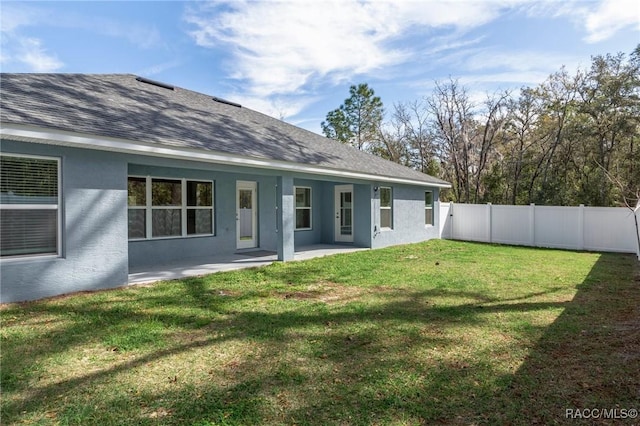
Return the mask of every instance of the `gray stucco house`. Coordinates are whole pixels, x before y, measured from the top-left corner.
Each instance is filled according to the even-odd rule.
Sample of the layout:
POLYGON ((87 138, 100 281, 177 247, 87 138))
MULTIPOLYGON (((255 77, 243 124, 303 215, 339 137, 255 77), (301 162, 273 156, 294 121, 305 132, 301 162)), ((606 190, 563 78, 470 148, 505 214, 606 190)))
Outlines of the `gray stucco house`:
POLYGON ((1 302, 9 302, 33 299, 77 291, 127 285, 129 271, 190 258, 220 255, 255 249, 275 251, 280 261, 292 260, 297 247, 319 244, 345 244, 373 248, 437 238, 439 216, 434 204, 446 182, 371 155, 238 105, 218 98, 131 75, 35 74, 0 74, 0 135, 1 145, 0 240, 1 302))

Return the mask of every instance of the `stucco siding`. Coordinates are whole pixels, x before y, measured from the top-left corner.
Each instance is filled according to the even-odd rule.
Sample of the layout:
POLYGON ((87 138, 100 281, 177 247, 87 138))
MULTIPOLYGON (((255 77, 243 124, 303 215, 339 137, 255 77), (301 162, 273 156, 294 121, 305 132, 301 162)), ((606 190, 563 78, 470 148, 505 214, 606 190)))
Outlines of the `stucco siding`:
POLYGON ((372 247, 372 218, 371 211, 372 189, 372 185, 368 184, 358 184, 354 186, 354 198, 353 202, 354 208, 354 245, 361 247, 372 247))
MULTIPOLYGON (((275 170, 215 164, 198 161, 177 160, 170 158, 122 154, 111 152, 2 140, 2 152, 47 156, 60 158, 62 194, 61 209, 62 249, 59 257, 25 257, 0 260, 1 302, 8 302, 36 299, 70 292, 115 287, 127 284, 129 273, 191 259, 216 258, 237 252, 236 186, 238 181, 251 181, 257 184, 257 249, 293 254, 293 247, 335 243, 335 185, 353 185, 353 246, 374 248, 438 238, 439 209, 434 208, 434 226, 424 226, 424 193, 431 188, 407 185, 393 185, 393 229, 380 230, 380 198, 379 183, 359 180, 336 180, 301 174, 284 176, 275 170), (214 198, 214 235, 128 241, 127 176, 147 176, 162 178, 205 180, 213 182, 214 198), (295 231, 295 196, 291 185, 312 188, 312 229, 295 231), (278 183, 287 185, 287 194, 280 194, 278 183), (286 212, 277 209, 281 204, 286 206, 286 212), (278 211, 286 215, 278 220, 278 211)), ((435 202, 438 198, 438 188, 432 188, 435 202)))
POLYGON ((434 209, 434 226, 425 226, 425 191, 433 190, 434 200, 438 199, 438 188, 427 188, 404 185, 393 185, 392 190, 392 229, 380 229, 380 205, 379 190, 375 195, 372 205, 373 205, 372 213, 375 229, 373 236, 372 248, 377 248, 400 244, 419 242, 439 237, 438 227, 439 219, 438 209, 434 209))
MULTIPOLYGON (((322 211, 322 206, 328 202, 326 187, 325 183, 321 181, 305 179, 294 179, 294 186, 311 188, 311 195, 312 199, 311 206, 311 229, 307 230, 295 230, 294 238, 296 247, 306 246, 325 242, 322 231, 326 221, 322 211)), ((295 211, 294 218, 295 220, 295 211)))
POLYGON ((191 259, 230 254, 237 251, 236 236, 236 181, 257 181, 258 209, 258 237, 257 248, 273 251, 277 250, 276 217, 276 177, 253 174, 233 173, 217 170, 209 164, 207 169, 196 168, 171 167, 171 160, 135 158, 139 161, 145 161, 152 164, 129 164, 129 175, 210 180, 214 182, 214 208, 215 228, 213 236, 200 236, 196 237, 141 240, 129 242, 129 267, 133 272, 152 266, 191 259))
POLYGON ((4 153, 26 154, 56 157, 61 158, 62 202, 60 207, 62 224, 62 252, 60 257, 36 257, 8 258, 0 260, 1 302, 10 302, 35 299, 71 292, 112 287, 126 284, 128 280, 127 211, 127 166, 126 159, 118 154, 17 142, 3 140, 1 148, 4 153))

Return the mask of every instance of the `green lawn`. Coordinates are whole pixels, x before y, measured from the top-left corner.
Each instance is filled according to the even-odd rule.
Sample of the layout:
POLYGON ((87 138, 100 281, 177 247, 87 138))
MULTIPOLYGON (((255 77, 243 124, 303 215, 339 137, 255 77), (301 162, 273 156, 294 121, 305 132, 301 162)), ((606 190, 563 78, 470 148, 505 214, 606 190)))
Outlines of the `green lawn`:
MULTIPOLYGON (((635 256, 533 249, 438 240, 417 244, 288 263, 253 269, 2 307, 1 340, 2 424, 68 424, 87 425, 136 424, 217 425, 246 424, 567 424, 566 409, 640 409, 640 274, 635 256)), ((570 424, 592 424, 592 420, 576 420, 570 424)))

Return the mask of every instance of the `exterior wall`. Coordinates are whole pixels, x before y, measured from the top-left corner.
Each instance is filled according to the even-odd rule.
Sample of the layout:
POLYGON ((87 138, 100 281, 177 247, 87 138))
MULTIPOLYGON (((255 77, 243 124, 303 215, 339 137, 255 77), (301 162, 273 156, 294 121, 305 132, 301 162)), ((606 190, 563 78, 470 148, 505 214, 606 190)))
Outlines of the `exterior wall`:
MULTIPOLYGON (((335 185, 353 184, 354 216, 354 240, 352 244, 359 247, 371 247, 372 212, 371 210, 372 184, 345 182, 329 182, 305 179, 295 179, 295 185, 311 187, 313 200, 312 207, 312 230, 295 231, 295 247, 317 244, 335 244, 335 185)), ((348 244, 340 241, 340 245, 348 244)))
POLYGON ((331 182, 322 182, 322 200, 319 206, 322 219, 321 238, 319 243, 329 244, 333 244, 335 239, 335 183, 331 182))
POLYGON ((380 205, 379 190, 375 194, 372 200, 373 234, 372 248, 377 248, 400 244, 413 243, 435 238, 439 238, 439 223, 440 217, 436 202, 434 205, 434 226, 424 224, 424 203, 425 191, 432 190, 434 201, 438 200, 439 192, 437 188, 428 188, 404 185, 375 184, 379 186, 392 186, 392 221, 393 225, 392 229, 380 229, 380 205))
MULTIPOLYGON (((2 152, 61 157, 62 202, 60 206, 62 221, 62 252, 60 257, 37 257, 0 260, 1 284, 0 302, 9 302, 36 299, 71 292, 115 287, 128 284, 128 273, 196 258, 224 256, 236 252, 236 181, 257 181, 258 201, 258 249, 292 253, 292 248, 322 243, 335 244, 335 185, 353 184, 354 210, 354 246, 374 248, 438 238, 439 209, 434 208, 435 227, 424 226, 424 188, 405 185, 393 185, 393 230, 379 232, 379 193, 372 189, 380 183, 352 180, 334 181, 309 175, 283 176, 277 171, 157 157, 151 157, 2 140, 2 152), (129 175, 210 180, 214 182, 214 201, 215 235, 206 236, 128 241, 127 179, 129 175), (281 235, 285 221, 277 219, 277 206, 284 205, 285 197, 276 187, 284 178, 289 185, 312 187, 312 230, 295 231, 288 225, 289 235, 281 235)), ((295 213, 288 193, 287 209, 291 213, 283 219, 295 223, 295 213)), ((439 193, 434 187, 434 201, 439 193)))
POLYGON ((354 245, 362 247, 373 247, 373 230, 372 221, 373 217, 372 213, 373 185, 369 184, 359 184, 354 186, 354 245))
POLYGON ((36 299, 71 292, 114 287, 127 284, 128 278, 127 259, 128 255, 127 236, 127 163, 124 157, 118 154, 2 140, 2 152, 57 157, 61 158, 62 196, 61 210, 62 224, 62 252, 60 257, 26 257, 0 260, 0 274, 1 288, 0 299, 2 303, 36 299))
POLYGON ((283 213, 277 216, 277 259, 280 261, 286 261, 293 260, 295 256, 295 244, 294 239, 295 217, 294 211, 295 205, 294 178, 289 174, 277 177, 276 198, 276 204, 278 211, 283 213))
POLYGON ((146 162, 152 164, 130 164, 128 170, 129 175, 210 180, 214 181, 214 204, 215 232, 213 236, 206 236, 129 241, 129 267, 132 272, 142 270, 149 267, 190 259, 231 254, 237 251, 236 240, 236 182, 240 180, 257 182, 258 203, 258 245, 260 249, 273 251, 277 250, 276 215, 276 176, 263 176, 251 173, 245 174, 217 170, 211 165, 202 165, 202 169, 196 164, 178 164, 170 160, 151 158, 133 158, 132 161, 146 162), (170 167, 174 164, 186 167, 170 167))
POLYGON ((303 187, 310 187, 312 195, 311 212, 312 217, 311 230, 294 230, 295 247, 299 247, 324 243, 331 241, 325 237, 323 231, 324 227, 327 226, 327 215, 323 213, 323 206, 332 201, 332 195, 328 195, 329 189, 323 181, 304 179, 294 179, 294 186, 303 187))

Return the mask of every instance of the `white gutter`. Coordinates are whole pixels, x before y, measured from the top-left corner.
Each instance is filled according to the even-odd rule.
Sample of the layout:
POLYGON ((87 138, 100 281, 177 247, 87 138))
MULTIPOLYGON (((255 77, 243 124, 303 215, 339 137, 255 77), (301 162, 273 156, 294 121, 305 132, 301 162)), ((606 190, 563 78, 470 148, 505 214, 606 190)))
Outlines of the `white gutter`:
POLYGON ((427 187, 450 188, 450 184, 429 183, 417 180, 398 178, 310 165, 276 160, 262 159, 213 151, 206 151, 157 145, 135 142, 125 139, 84 135, 66 131, 47 129, 24 125, 3 123, 0 127, 0 136, 19 141, 108 151, 166 158, 206 162, 220 164, 259 168, 291 172, 295 172, 326 176, 415 185, 427 187))

